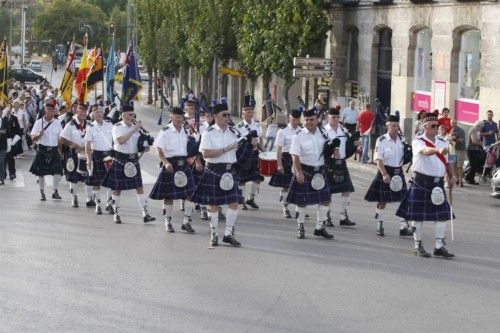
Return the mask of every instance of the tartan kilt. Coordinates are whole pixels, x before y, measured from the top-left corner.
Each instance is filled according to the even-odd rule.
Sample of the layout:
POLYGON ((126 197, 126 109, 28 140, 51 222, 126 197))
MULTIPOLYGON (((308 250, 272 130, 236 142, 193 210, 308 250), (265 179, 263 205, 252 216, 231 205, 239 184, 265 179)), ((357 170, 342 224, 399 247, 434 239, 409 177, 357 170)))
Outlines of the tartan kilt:
POLYGON ((91 176, 86 176, 85 184, 89 186, 101 186, 103 180, 107 172, 103 159, 108 156, 109 156, 110 152, 97 151, 93 151, 92 155, 92 159, 93 171, 91 176))
POLYGON ((37 176, 55 175, 56 174, 62 175, 63 171, 62 161, 58 151, 58 147, 50 147, 48 148, 44 146, 38 145, 37 151, 29 171, 33 174, 37 176))
POLYGON ((330 191, 331 194, 338 193, 350 192, 354 192, 354 188, 350 176, 345 159, 339 160, 339 164, 333 164, 332 169, 328 168, 326 173, 330 191), (342 181, 337 182, 333 180, 337 177, 342 177, 342 181))
POLYGON ((403 187, 400 191, 396 192, 391 190, 389 184, 384 183, 382 174, 378 171, 367 192, 364 199, 369 202, 380 202, 384 203, 395 202, 399 202, 403 200, 406 194, 407 187, 404 175, 402 168, 396 168, 385 166, 386 170, 390 177, 394 176, 397 169, 399 170, 398 175, 402 177, 403 183, 403 187))
POLYGON ((79 159, 76 152, 72 149, 69 153, 67 157, 64 162, 65 174, 66 181, 72 183, 85 182, 88 173, 86 167, 86 160, 79 159), (71 156, 75 162, 75 170, 71 172, 66 169, 66 162, 71 156))
POLYGON ((272 175, 270 180, 269 185, 274 187, 287 188, 289 187, 293 176, 292 169, 292 156, 288 153, 283 153, 282 156, 283 174, 277 171, 272 175))
POLYGON ((234 181, 234 185, 232 189, 228 191, 225 191, 220 188, 220 182, 221 176, 227 171, 217 171, 211 170, 206 166, 204 172, 197 187, 190 200, 195 203, 198 203, 202 205, 224 205, 232 203, 236 203, 243 204, 243 199, 239 185, 238 187, 239 179, 237 174, 233 169, 232 173, 234 181))
POLYGON ((250 181, 263 181, 264 177, 260 173, 258 162, 259 162, 259 151, 256 149, 251 152, 251 153, 244 166, 241 166, 238 170, 239 184, 242 185, 250 181))
POLYGON ((124 171, 124 167, 125 163, 130 161, 125 161, 114 158, 110 168, 106 174, 103 180, 101 185, 112 190, 125 190, 136 189, 143 186, 140 165, 138 159, 130 160, 134 165, 137 169, 137 176, 129 178, 125 176, 124 171))
POLYGON ((285 202, 289 204, 293 204, 302 207, 313 205, 320 204, 324 202, 330 202, 331 198, 329 190, 328 182, 326 180, 326 176, 324 167, 321 168, 318 173, 321 173, 325 179, 325 185, 323 189, 319 190, 314 190, 311 185, 311 180, 315 173, 314 171, 310 171, 306 170, 307 166, 302 165, 304 176, 304 183, 300 184, 297 182, 296 175, 293 175, 290 187, 285 202))
POLYGON ((431 177, 420 174, 416 174, 414 180, 410 181, 411 184, 406 196, 401 203, 396 213, 397 216, 413 221, 446 221, 451 218, 450 211, 450 207, 447 200, 446 191, 444 191, 444 183, 443 178, 437 183, 433 182, 434 177, 431 177), (445 202, 439 206, 435 205, 431 202, 431 191, 435 186, 439 186, 443 191, 445 195, 445 202))
POLYGON ((158 200, 169 199, 167 200, 185 199, 189 198, 195 191, 195 184, 193 176, 193 172, 192 167, 186 164, 182 167, 177 166, 176 164, 172 163, 174 169, 173 173, 165 171, 167 170, 163 166, 156 182, 153 187, 149 196, 152 200, 158 200), (188 181, 187 185, 182 188, 177 187, 174 182, 174 173, 181 170, 186 174, 188 181))

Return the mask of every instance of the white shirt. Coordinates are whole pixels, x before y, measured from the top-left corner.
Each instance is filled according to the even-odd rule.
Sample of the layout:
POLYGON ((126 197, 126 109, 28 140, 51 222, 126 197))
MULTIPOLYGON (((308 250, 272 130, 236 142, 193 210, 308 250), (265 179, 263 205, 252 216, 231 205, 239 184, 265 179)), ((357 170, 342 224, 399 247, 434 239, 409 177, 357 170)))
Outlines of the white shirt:
POLYGON ((124 144, 120 144, 117 139, 118 138, 126 135, 131 132, 134 125, 128 126, 123 122, 125 121, 120 121, 113 126, 112 133, 113 140, 114 144, 113 149, 118 152, 125 154, 134 154, 138 153, 138 140, 140 136, 139 131, 134 132, 128 140, 124 144))
POLYGON ((246 122, 246 120, 243 120, 239 123, 238 123, 236 127, 239 132, 242 136, 246 136, 250 131, 251 130, 256 130, 257 132, 257 136, 260 138, 262 134, 262 129, 259 121, 253 119, 251 123, 246 122))
POLYGON ((72 119, 73 120, 66 124, 60 135, 60 137, 61 137, 78 145, 81 147, 85 147, 85 142, 84 138, 85 138, 86 131, 90 126, 86 123, 84 128, 80 130, 77 126, 76 127, 74 122, 75 122, 79 125, 81 124, 80 123, 76 116, 72 119))
MULTIPOLYGON (((448 144, 444 140, 440 139, 436 136, 434 143, 424 135, 418 136, 412 141, 413 160, 412 165, 412 170, 429 176, 436 177, 443 177, 446 171, 445 165, 439 159, 436 155, 426 156, 420 153, 422 149, 427 147, 425 143, 420 138, 426 139, 428 141, 432 142, 436 148, 445 148, 448 144)), ((445 154, 446 161, 448 160, 448 156, 445 154)))
MULTIPOLYGON (((224 132, 217 124, 212 125, 203 133, 199 149, 200 153, 205 149, 221 149, 231 144, 238 142, 238 137, 235 133, 234 134, 228 126, 224 132)), ((233 150, 228 151, 217 157, 205 158, 206 161, 210 163, 234 163, 237 161, 236 154, 236 149, 231 149, 233 150)), ((235 132, 237 131, 233 129, 235 132)))
POLYGON ((199 134, 201 135, 207 130, 209 126, 208 122, 204 121, 206 122, 202 122, 199 127, 199 134))
POLYGON ((350 107, 347 107, 342 110, 340 117, 343 123, 352 124, 356 124, 357 122, 358 113, 357 110, 350 107))
POLYGON ((344 130, 340 124, 338 124, 336 130, 333 129, 330 125, 331 124, 327 124, 324 128, 325 129, 329 139, 332 140, 338 137, 340 141, 339 152, 340 159, 344 159, 346 156, 346 151, 347 133, 346 135, 347 130, 344 130))
POLYGON ((282 147, 282 152, 290 152, 290 149, 292 142, 293 137, 302 130, 302 127, 298 126, 294 129, 289 123, 285 128, 278 130, 278 132, 276 138, 276 146, 278 146, 282 147))
POLYGON ((185 129, 181 125, 180 132, 171 124, 165 128, 161 135, 157 137, 156 147, 162 149, 164 156, 168 158, 179 156, 187 156, 187 150, 188 136, 185 129))
POLYGON ((110 151, 113 147, 113 139, 112 135, 113 123, 104 120, 102 125, 95 121, 87 129, 85 137, 85 142, 91 142, 91 149, 95 151, 110 151))
POLYGON ((14 109, 12 110, 12 114, 16 116, 18 119, 19 124, 21 129, 25 129, 25 124, 28 125, 29 120, 27 112, 23 109, 20 108, 16 110, 14 109))
POLYGON ((386 133, 378 138, 376 143, 375 154, 375 160, 381 160, 385 166, 395 167, 399 167, 403 164, 403 159, 404 147, 403 143, 398 134, 396 140, 391 139, 388 133, 386 133))
POLYGON ((270 138, 275 137, 277 136, 278 126, 276 123, 272 123, 267 127, 266 134, 266 138, 270 138))
MULTIPOLYGON (((57 119, 53 119, 51 125, 45 130, 43 134, 38 140, 38 144, 50 147, 54 147, 58 146, 59 135, 61 134, 62 128, 61 123, 57 119)), ((35 135, 40 133, 42 129, 46 127, 49 123, 43 118, 36 120, 31 131, 31 135, 35 135)))
POLYGON ((300 162, 303 164, 314 167, 324 165, 324 158, 322 154, 325 140, 318 127, 314 133, 310 132, 307 128, 303 128, 298 134, 293 137, 292 142, 290 149, 290 154, 296 155, 300 158, 300 162))

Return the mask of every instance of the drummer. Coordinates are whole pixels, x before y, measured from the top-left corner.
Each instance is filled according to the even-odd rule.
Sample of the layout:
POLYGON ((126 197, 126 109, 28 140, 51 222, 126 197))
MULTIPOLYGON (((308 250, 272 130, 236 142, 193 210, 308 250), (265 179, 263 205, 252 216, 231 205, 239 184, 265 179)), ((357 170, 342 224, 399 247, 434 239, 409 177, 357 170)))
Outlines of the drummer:
POLYGON ((272 176, 269 182, 270 186, 281 188, 279 200, 282 204, 283 212, 283 216, 287 218, 292 218, 288 206, 285 200, 287 196, 290 183, 292 179, 292 158, 290 154, 290 149, 293 137, 303 128, 300 123, 301 113, 299 110, 293 109, 289 117, 289 123, 285 128, 278 130, 276 139, 277 155, 277 170, 272 176))
MULTIPOLYGON (((399 134, 399 116, 389 115, 386 125, 387 129, 387 133, 379 137, 376 142, 375 155, 378 171, 372 183, 365 196, 365 200, 369 202, 377 202, 376 209, 375 218, 377 222, 377 235, 381 236, 385 236, 383 224, 384 219, 383 214, 387 202, 399 202, 405 197, 407 190, 404 174, 402 169, 404 150, 404 144, 399 134)), ((400 224, 400 236, 412 236, 413 233, 409 230, 406 220, 403 219, 400 224)))

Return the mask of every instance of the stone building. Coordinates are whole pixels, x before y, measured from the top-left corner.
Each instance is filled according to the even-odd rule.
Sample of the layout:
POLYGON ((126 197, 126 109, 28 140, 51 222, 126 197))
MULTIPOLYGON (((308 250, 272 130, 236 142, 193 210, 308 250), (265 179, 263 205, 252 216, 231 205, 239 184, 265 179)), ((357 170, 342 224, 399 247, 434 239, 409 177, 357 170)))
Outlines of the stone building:
POLYGON ((344 96, 356 98, 361 101, 374 103, 376 98, 384 105, 390 108, 391 113, 400 110, 404 132, 409 133, 417 111, 440 109, 446 106, 451 110, 451 115, 465 125, 486 118, 486 110, 493 110, 497 121, 500 115, 500 5, 496 1, 414 0, 371 0, 325 0, 325 4, 332 26, 327 53, 337 60, 336 75, 330 86, 333 99, 344 96))

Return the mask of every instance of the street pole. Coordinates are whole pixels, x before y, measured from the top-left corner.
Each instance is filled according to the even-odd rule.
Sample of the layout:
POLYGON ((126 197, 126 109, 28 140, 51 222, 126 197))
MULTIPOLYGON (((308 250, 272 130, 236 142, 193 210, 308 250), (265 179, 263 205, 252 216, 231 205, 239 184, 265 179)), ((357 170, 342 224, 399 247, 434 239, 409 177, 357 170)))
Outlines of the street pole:
POLYGON ((23 5, 21 8, 22 15, 21 16, 21 61, 23 65, 25 62, 25 49, 26 29, 26 6, 23 5))
POLYGON ((10 21, 9 26, 9 44, 8 42, 9 51, 12 55, 12 24, 13 6, 13 0, 12 0, 8 3, 10 3, 9 20, 10 21))

